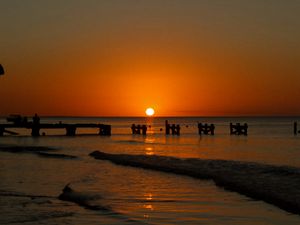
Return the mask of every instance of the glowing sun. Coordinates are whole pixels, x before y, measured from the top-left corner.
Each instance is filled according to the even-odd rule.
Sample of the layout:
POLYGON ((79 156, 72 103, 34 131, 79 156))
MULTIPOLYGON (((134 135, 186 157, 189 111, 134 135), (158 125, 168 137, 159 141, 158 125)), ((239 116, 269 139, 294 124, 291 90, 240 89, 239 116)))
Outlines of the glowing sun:
POLYGON ((145 112, 147 116, 153 116, 155 112, 153 108, 147 108, 145 112))

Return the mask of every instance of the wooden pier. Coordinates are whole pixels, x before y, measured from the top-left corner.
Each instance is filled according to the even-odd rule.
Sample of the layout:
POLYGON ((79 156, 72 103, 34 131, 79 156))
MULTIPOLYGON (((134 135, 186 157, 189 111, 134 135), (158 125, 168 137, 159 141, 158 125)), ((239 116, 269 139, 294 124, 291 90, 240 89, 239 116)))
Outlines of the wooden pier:
POLYGON ((168 121, 167 119, 165 122, 165 127, 166 135, 169 135, 170 134, 170 130, 172 135, 178 135, 179 137, 180 133, 180 126, 178 123, 177 125, 173 124, 169 124, 168 121))
POLYGON ((213 124, 208 125, 207 123, 203 124, 202 123, 198 123, 198 131, 199 135, 205 134, 203 135, 210 135, 208 134, 214 135, 215 125, 213 124))
POLYGON ((3 136, 5 132, 6 133, 14 135, 18 135, 18 133, 11 131, 7 130, 10 129, 14 128, 23 129, 31 129, 31 135, 35 137, 41 136, 40 135, 40 130, 43 129, 65 129, 66 131, 66 135, 69 136, 75 136, 76 134, 76 130, 79 128, 94 128, 98 129, 98 135, 110 136, 111 134, 111 125, 100 124, 90 123, 83 123, 69 124, 63 123, 61 122, 52 124, 50 123, 40 123, 38 117, 34 118, 33 117, 33 122, 27 122, 27 118, 25 117, 16 117, 16 119, 9 122, 13 122, 14 123, 0 124, 0 136, 3 136))
POLYGON ((246 122, 244 125, 239 124, 241 123, 236 123, 234 126, 231 122, 230 124, 230 134, 233 135, 233 134, 236 135, 246 135, 248 134, 247 130, 248 132, 248 126, 246 122))
POLYGON ((141 134, 146 135, 147 133, 147 126, 145 125, 141 125, 137 124, 139 125, 132 124, 131 128, 132 132, 132 134, 139 134, 143 133, 141 134))
MULTIPOLYGON (((111 136, 111 125, 102 124, 94 123, 77 123, 71 124, 59 122, 57 123, 40 123, 40 119, 36 114, 31 121, 28 121, 27 117, 23 117, 19 115, 12 115, 7 118, 8 123, 0 124, 0 136, 4 136, 4 134, 15 135, 19 134, 15 131, 9 129, 27 129, 31 130, 31 136, 37 137, 41 135, 40 130, 51 129, 63 129, 66 131, 65 136, 75 136, 77 129, 82 128, 93 128, 98 129, 98 135, 105 136, 111 136)), ((237 123, 236 124, 230 123, 230 135, 248 135, 248 124, 246 123, 243 124, 237 123)), ((215 124, 198 123, 198 135, 215 135, 215 124)), ((165 122, 165 135, 180 135, 180 129, 181 129, 179 124, 169 124, 167 119, 165 122)), ((138 134, 147 135, 147 125, 144 124, 140 125, 132 124, 131 129, 133 134, 138 134)), ((298 128, 298 123, 294 121, 293 126, 293 131, 294 135, 300 134, 300 130, 298 128)), ((42 135, 46 135, 43 131, 42 135)), ((164 130, 161 127, 160 131, 164 130)))

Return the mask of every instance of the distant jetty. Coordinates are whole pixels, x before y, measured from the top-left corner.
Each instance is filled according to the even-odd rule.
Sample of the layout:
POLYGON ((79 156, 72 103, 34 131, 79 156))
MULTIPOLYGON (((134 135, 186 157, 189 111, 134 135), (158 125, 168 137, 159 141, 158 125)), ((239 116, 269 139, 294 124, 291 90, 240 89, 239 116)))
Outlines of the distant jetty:
POLYGON ((5 132, 6 133, 14 135, 18 135, 18 133, 14 132, 7 129, 14 128, 18 128, 31 129, 31 135, 35 137, 41 136, 40 131, 42 129, 65 129, 66 131, 66 135, 69 136, 75 136, 76 134, 76 130, 79 128, 96 128, 99 130, 98 133, 99 135, 103 135, 107 136, 111 135, 111 125, 100 124, 92 123, 81 123, 69 124, 60 122, 56 123, 40 123, 40 119, 37 115, 37 114, 33 117, 32 122, 28 121, 27 117, 23 117, 19 115, 11 115, 11 116, 7 118, 7 121, 11 123, 4 124, 0 124, 0 136, 3 136, 5 132))

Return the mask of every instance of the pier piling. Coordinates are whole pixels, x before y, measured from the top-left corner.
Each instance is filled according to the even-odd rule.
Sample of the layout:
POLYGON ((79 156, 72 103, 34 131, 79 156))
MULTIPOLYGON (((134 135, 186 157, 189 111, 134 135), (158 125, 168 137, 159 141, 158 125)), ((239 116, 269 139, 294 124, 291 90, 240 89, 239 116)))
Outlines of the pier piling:
POLYGON ((215 125, 213 124, 208 125, 207 123, 203 124, 202 123, 198 123, 198 131, 199 135, 205 134, 203 135, 210 135, 208 134, 214 135, 215 125))
POLYGON ((176 124, 172 124, 172 125, 168 123, 168 120, 166 120, 165 123, 165 127, 166 135, 169 135, 171 130, 172 135, 178 135, 179 137, 180 133, 180 129, 181 129, 179 124, 175 125, 176 124))
MULTIPOLYGON (((297 135, 298 133, 297 122, 294 122, 294 135, 297 135)), ((299 132, 300 134, 300 131, 299 132)))
POLYGON ((146 135, 147 133, 147 127, 146 125, 142 125, 138 124, 139 125, 132 124, 131 128, 132 132, 132 134, 139 134, 143 133, 141 134, 146 135))
POLYGON ((249 133, 247 132, 248 130, 248 124, 246 123, 244 123, 244 125, 239 124, 241 123, 236 123, 235 125, 231 123, 230 124, 230 134, 233 135, 245 135, 245 136, 249 133))

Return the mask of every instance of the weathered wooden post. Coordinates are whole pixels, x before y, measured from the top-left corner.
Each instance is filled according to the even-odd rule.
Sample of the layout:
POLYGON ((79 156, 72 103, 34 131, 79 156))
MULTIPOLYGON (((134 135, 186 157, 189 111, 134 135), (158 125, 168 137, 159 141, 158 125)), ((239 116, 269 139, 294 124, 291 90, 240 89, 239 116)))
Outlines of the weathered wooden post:
POLYGON ((175 129, 175 124, 172 124, 170 128, 171 128, 172 134, 173 135, 177 134, 176 133, 176 129, 175 131, 176 127, 175 129))
POLYGON ((235 130, 235 134, 240 135, 242 131, 242 129, 240 123, 236 123, 235 130))
POLYGON ((211 124, 211 135, 214 135, 215 125, 213 124, 211 124))
POLYGON ((294 122, 294 135, 297 135, 298 131, 297 126, 297 122, 294 122))
POLYGON ((132 134, 136 134, 136 128, 135 124, 132 124, 131 128, 132 132, 132 134))
POLYGON ((66 136, 75 136, 76 134, 76 126, 72 125, 68 125, 67 127, 66 125, 66 136))
POLYGON ((246 136, 248 133, 248 124, 246 122, 244 125, 244 130, 243 134, 246 136))
POLYGON ((233 132, 233 125, 234 124, 230 123, 230 133, 232 136, 233 132))
POLYGON ((170 129, 172 133, 172 135, 180 135, 180 125, 178 124, 179 125, 172 124, 172 125, 168 123, 168 120, 166 120, 165 123, 166 135, 169 135, 170 133, 170 129))
POLYGON ((202 133, 202 123, 198 123, 198 134, 201 135, 202 133))
POLYGON ((141 134, 141 127, 138 123, 136 130, 136 134, 141 134))
POLYGON ((0 63, 0 75, 4 75, 4 69, 0 63))
POLYGON ((246 123, 243 125, 239 124, 241 123, 236 123, 236 125, 233 125, 231 122, 230 124, 230 134, 233 135, 231 134, 239 135, 244 134, 242 135, 247 135, 248 127, 247 123, 246 123))
POLYGON ((104 136, 110 136, 111 134, 111 125, 100 124, 99 127, 99 135, 104 136))
POLYGON ((31 134, 33 137, 37 137, 40 136, 39 130, 40 132, 40 127, 38 125, 34 125, 32 126, 32 130, 31 134))
POLYGON ((110 136, 111 134, 111 125, 105 125, 105 135, 110 136))
POLYGON ((179 123, 176 127, 176 133, 179 137, 180 133, 180 127, 179 123))
POLYGON ((169 135, 170 133, 170 125, 168 124, 168 120, 166 120, 165 123, 165 129, 166 135, 169 135))
MULTIPOLYGON (((33 119, 32 127, 32 131, 31 135, 35 137, 41 136, 40 135, 39 133, 40 129, 40 119, 38 115, 36 113, 32 119, 33 119)), ((19 122, 17 123, 21 123, 22 119, 21 115, 18 119, 19 122)))
POLYGON ((145 135, 146 135, 147 131, 147 127, 146 125, 142 125, 138 124, 139 125, 132 124, 131 128, 132 132, 132 134, 141 134, 141 132, 142 130, 142 134, 145 135))
POLYGON ((147 126, 146 125, 142 125, 142 134, 145 135, 146 135, 147 131, 147 126))
POLYGON ((0 127, 0 136, 3 136, 5 128, 1 126, 0 127))
POLYGON ((214 124, 210 124, 209 126, 206 122, 204 125, 202 123, 198 123, 198 131, 199 135, 202 135, 202 133, 205 135, 210 135, 208 134, 214 135, 214 131, 215 127, 214 124))

